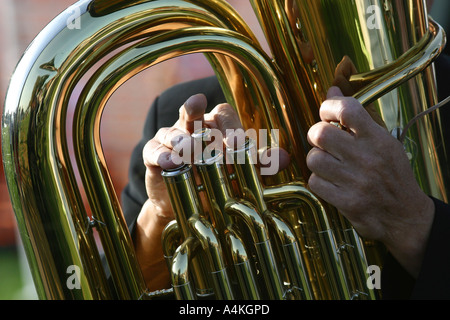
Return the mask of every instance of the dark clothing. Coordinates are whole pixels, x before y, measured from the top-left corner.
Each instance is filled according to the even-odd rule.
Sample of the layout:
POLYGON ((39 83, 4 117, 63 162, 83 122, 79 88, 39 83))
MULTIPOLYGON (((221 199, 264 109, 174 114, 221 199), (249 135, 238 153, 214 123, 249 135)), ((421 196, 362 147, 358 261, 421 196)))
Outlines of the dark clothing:
POLYGON ((420 273, 417 280, 414 280, 392 256, 388 255, 385 261, 383 268, 381 285, 383 298, 389 300, 409 299, 414 300, 437 300, 450 299, 450 251, 448 247, 450 243, 450 206, 433 198, 436 207, 435 216, 422 265, 420 273))
MULTIPOLYGON (((419 277, 416 282, 391 256, 387 257, 382 276, 382 289, 384 297, 390 299, 409 299, 450 298, 450 242, 450 206, 436 200, 436 214, 423 265, 419 277)), ((216 78, 212 77, 178 85, 165 92, 153 103, 146 121, 142 139, 136 147, 132 155, 129 176, 129 182, 122 194, 122 200, 125 217, 131 231, 142 206, 147 199, 145 184, 145 167, 142 160, 142 151, 144 146, 156 133, 159 128, 172 126, 178 118, 178 110, 191 95, 201 93, 206 95, 208 102, 208 111, 218 104, 226 101, 216 78)), ((450 59, 446 56, 441 56, 436 63, 437 77, 439 85, 439 95, 440 101, 450 95, 449 75, 450 71, 450 59)), ((450 119, 450 107, 445 107, 449 110, 442 110, 445 119, 450 119)))

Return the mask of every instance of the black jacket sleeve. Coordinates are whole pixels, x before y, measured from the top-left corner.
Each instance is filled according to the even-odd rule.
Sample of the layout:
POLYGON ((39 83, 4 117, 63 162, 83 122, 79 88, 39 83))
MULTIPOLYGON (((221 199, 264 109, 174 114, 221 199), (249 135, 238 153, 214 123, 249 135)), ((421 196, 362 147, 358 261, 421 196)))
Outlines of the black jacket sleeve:
POLYGON ((392 300, 402 300, 406 299, 419 300, 439 300, 450 299, 450 252, 449 248, 450 242, 450 206, 436 199, 433 199, 436 208, 435 215, 419 276, 416 280, 408 274, 396 260, 388 254, 383 269, 381 286, 383 299, 392 300))
POLYGON ((426 251, 420 273, 413 290, 411 299, 450 299, 450 236, 450 206, 438 200, 433 199, 436 207, 435 216, 426 251))

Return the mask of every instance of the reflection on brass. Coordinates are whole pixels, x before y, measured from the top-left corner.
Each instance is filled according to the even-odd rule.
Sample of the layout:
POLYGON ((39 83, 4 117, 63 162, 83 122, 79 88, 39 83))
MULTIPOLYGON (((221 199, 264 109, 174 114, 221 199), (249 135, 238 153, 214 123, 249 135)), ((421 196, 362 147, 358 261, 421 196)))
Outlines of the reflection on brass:
MULTIPOLYGON (((429 66, 440 53, 445 43, 445 36, 440 26, 427 17, 423 0, 386 1, 375 25, 367 12, 370 1, 250 0, 265 34, 271 53, 265 53, 246 23, 224 0, 127 1, 81 0, 59 15, 41 32, 25 52, 12 77, 5 103, 2 127, 2 147, 5 172, 13 207, 38 294, 41 299, 151 299, 172 295, 184 299, 376 299, 379 293, 367 287, 367 265, 380 263, 377 243, 361 240, 352 227, 336 210, 313 195, 305 184, 310 174, 305 163, 309 147, 306 136, 308 130, 318 119, 318 110, 335 76, 335 69, 345 56, 350 58, 358 72, 349 79, 352 86, 360 88, 354 96, 362 103, 374 106, 389 130, 401 130, 414 116, 437 102, 434 72, 429 66), (245 129, 279 129, 279 135, 269 136, 267 144, 287 149, 292 160, 289 168, 272 177, 261 177, 256 167, 249 163, 225 167, 216 161, 185 167, 175 172, 164 173, 177 219, 166 228, 163 241, 167 264, 172 273, 173 289, 148 293, 136 259, 131 238, 109 175, 100 140, 100 119, 107 100, 128 79, 157 63, 189 53, 204 53, 217 74, 228 102, 236 108, 245 129), (85 82, 72 119, 67 119, 69 99, 75 88, 85 82), (72 121, 76 163, 71 162, 66 132, 67 120, 72 121), (208 195, 208 203, 202 203, 194 173, 199 173, 203 192, 208 195), (79 23, 81 29, 67 28, 74 12, 80 12, 79 23), (100 256, 102 249, 111 274, 111 289, 100 256), (88 216, 81 200, 82 192, 87 194, 92 218, 88 216), (93 235, 94 227, 102 240, 100 251, 93 235), (82 185, 77 184, 74 167, 80 172, 82 185), (67 285, 70 276, 76 277, 75 287, 67 285), (71 266, 81 271, 73 275, 71 266)), ((446 181, 450 181, 447 167, 441 163, 446 158, 439 114, 435 113, 408 130, 407 139, 416 146, 411 165, 424 192, 446 201, 448 196, 446 181)), ((236 151, 248 155, 250 145, 236 151)))

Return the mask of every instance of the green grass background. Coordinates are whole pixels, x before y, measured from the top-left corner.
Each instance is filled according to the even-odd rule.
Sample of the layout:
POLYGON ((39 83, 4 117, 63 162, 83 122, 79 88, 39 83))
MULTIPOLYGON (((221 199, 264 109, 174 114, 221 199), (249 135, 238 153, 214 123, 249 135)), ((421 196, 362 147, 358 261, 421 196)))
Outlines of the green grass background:
POLYGON ((0 247, 0 300, 32 300, 36 299, 36 295, 32 281, 27 270, 27 266, 26 262, 22 256, 20 250, 16 247, 0 247))

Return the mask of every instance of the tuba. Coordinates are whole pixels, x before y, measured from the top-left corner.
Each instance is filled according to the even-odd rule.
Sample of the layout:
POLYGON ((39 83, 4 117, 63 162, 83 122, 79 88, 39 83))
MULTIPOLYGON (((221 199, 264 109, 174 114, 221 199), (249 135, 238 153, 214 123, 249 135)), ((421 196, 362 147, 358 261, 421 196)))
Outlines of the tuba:
MULTIPOLYGON (((2 152, 9 193, 38 295, 43 299, 151 299, 170 296, 183 299, 378 299, 380 292, 370 284, 370 266, 379 265, 383 248, 378 244, 361 238, 337 210, 311 193, 307 185, 309 173, 305 163, 308 150, 307 131, 318 120, 318 109, 332 83, 336 67, 345 55, 350 57, 359 72, 349 80, 361 89, 354 95, 364 106, 374 105, 390 131, 398 135, 417 114, 438 103, 432 63, 442 51, 446 41, 443 29, 428 16, 424 0, 368 1, 250 0, 270 47, 271 55, 265 53, 250 29, 230 5, 220 0, 81 0, 56 17, 36 38, 25 52, 12 77, 6 98, 2 124, 2 152), (236 108, 245 129, 266 130, 265 146, 285 148, 293 159, 288 168, 274 175, 262 176, 252 161, 260 141, 249 139, 237 150, 213 153, 194 164, 163 173, 177 219, 166 227, 162 240, 166 260, 172 275, 173 288, 156 292, 148 292, 135 256, 133 244, 103 155, 100 138, 101 115, 107 101, 118 87, 136 74, 160 62, 190 53, 204 53, 215 71, 228 102, 236 108), (67 119, 67 109, 72 92, 82 78, 87 78, 72 119, 67 119), (76 163, 70 160, 66 130, 68 120, 72 122, 76 163), (106 272, 93 230, 98 232, 110 274, 106 272), (76 11, 82 30, 72 30, 67 24, 76 11), (220 160, 226 156, 248 160, 225 167, 220 160), (82 191, 86 193, 92 215, 88 215, 81 198, 82 191), (79 170, 83 185, 77 185, 74 167, 79 170), (76 275, 76 286, 71 278, 76 275)), ((406 132, 405 146, 418 181, 425 192, 444 201, 448 200, 448 169, 443 162, 446 156, 441 134, 441 118, 437 112, 419 121, 406 132)), ((205 145, 212 134, 206 127, 194 133, 197 140, 205 145)))

